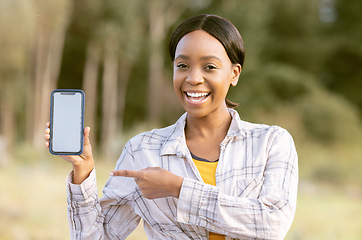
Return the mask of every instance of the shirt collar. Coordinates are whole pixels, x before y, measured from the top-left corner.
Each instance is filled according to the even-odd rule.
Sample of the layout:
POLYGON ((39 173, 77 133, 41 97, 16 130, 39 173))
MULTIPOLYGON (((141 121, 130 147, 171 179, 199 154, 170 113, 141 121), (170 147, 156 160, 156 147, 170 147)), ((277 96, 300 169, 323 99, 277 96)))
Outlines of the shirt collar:
POLYGON ((240 135, 245 137, 246 135, 245 133, 243 123, 244 125, 244 121, 241 120, 239 115, 237 111, 233 109, 228 108, 228 110, 231 116, 232 116, 232 120, 228 131, 227 136, 232 137, 236 136, 240 136, 240 135))
MULTIPOLYGON (((181 157, 185 157, 189 152, 186 144, 185 133, 184 129, 186 124, 187 113, 184 113, 171 128, 171 132, 169 136, 163 145, 160 150, 160 155, 166 155, 175 154, 181 157)), ((232 120, 225 140, 231 137, 241 136, 245 136, 245 133, 243 129, 243 121, 241 121, 239 115, 237 111, 233 109, 227 109, 232 117, 232 120)))
POLYGON ((171 132, 169 136, 163 145, 160 150, 160 154, 162 155, 166 155, 175 154, 181 157, 185 157, 188 153, 188 149, 186 144, 185 133, 184 131, 186 123, 187 113, 184 113, 171 128, 170 127, 171 132))

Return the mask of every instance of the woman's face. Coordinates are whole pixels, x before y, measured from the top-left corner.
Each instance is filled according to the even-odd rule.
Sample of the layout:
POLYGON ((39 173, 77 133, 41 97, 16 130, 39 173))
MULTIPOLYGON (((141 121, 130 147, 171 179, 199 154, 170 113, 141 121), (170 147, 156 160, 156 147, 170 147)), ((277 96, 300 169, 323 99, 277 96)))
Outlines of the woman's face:
POLYGON ((230 85, 236 86, 241 70, 240 64, 232 64, 222 44, 215 38, 203 30, 197 30, 183 36, 179 42, 176 48, 174 63, 174 68, 173 81, 176 94, 181 103, 190 116, 199 117, 204 117, 216 112, 225 111, 226 109, 225 99, 230 85))

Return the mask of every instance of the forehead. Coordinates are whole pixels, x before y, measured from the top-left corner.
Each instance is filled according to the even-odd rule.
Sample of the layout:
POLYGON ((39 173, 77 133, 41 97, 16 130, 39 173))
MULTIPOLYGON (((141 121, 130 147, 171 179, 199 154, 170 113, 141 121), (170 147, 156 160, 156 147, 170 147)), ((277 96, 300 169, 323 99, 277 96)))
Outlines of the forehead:
POLYGON ((221 59, 228 58, 228 56, 224 47, 219 41, 219 40, 214 37, 205 31, 203 30, 196 30, 189 33, 182 37, 177 45, 175 55, 176 59, 178 55, 185 55, 190 57, 192 56, 196 56, 200 55, 201 58, 204 55, 213 55, 217 56, 221 59))

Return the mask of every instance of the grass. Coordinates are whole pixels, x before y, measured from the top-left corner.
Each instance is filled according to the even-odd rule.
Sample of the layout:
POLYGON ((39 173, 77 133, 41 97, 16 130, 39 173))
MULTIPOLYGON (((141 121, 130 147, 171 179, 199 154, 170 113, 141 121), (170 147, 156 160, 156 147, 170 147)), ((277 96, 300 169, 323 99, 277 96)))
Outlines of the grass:
POLYGON ((318 240, 322 239, 331 240, 338 240, 342 239, 351 240, 355 240, 362 239, 362 196, 360 190, 354 187, 334 188, 330 185, 313 185, 310 183, 301 182, 299 190, 297 209, 295 218, 292 226, 287 236, 286 240, 300 240, 304 239, 313 240, 318 240))
MULTIPOLYGON (((1 191, 0 200, 0 239, 5 240, 26 240, 30 239, 43 240, 60 240, 69 239, 69 232, 67 218, 67 213, 66 190, 65 179, 72 166, 58 157, 51 156, 47 161, 33 162, 29 162, 22 164, 15 164, 5 167, 0 168, 0 187, 1 191)), ((101 189, 108 177, 108 173, 114 168, 113 164, 97 164, 98 189, 101 197, 101 189)), ((126 239, 133 240, 146 239, 142 228, 139 227, 134 233, 126 239)))
MULTIPOLYGON (((51 156, 45 161, 29 161, 25 163, 16 163, 0 168, 0 239, 7 240, 25 240, 29 239, 48 240, 69 239, 67 216, 65 178, 70 169, 70 165, 58 157, 51 156)), ((318 185, 301 181, 296 216, 291 229, 287 236, 286 240, 315 239, 326 239, 330 240, 339 239, 357 240, 362 238, 362 195, 354 188, 332 188, 330 184, 318 185)), ((97 163, 97 174, 99 193, 107 179, 109 171, 113 170, 114 164, 106 163, 97 163)), ((132 240, 148 239, 140 225, 127 239, 132 240)))

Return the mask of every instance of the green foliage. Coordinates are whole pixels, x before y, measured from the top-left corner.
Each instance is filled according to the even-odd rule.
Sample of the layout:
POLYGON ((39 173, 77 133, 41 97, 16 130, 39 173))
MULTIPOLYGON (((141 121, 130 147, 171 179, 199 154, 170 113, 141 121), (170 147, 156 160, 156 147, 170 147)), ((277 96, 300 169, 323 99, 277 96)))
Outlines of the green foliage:
POLYGON ((11 83, 22 77, 27 70, 27 57, 26 53, 29 42, 28 42, 27 38, 32 36, 34 27, 34 19, 31 15, 31 6, 28 2, 24 3, 21 1, 2 1, 0 3, 0 76, 1 74, 0 81, 1 86, 0 89, 0 99, 7 91, 12 94, 14 93, 12 88, 11 83))
POLYGON ((325 70, 323 77, 323 81, 327 88, 335 92, 340 94, 350 101, 356 104, 359 108, 362 117, 362 94, 359 92, 362 87, 362 70, 361 66, 362 60, 362 45, 358 46, 351 43, 346 44, 348 45, 342 44, 338 45, 331 52, 329 57, 326 61, 323 67, 325 70))
POLYGON ((306 129, 311 138, 325 143, 336 142, 351 143, 361 140, 361 124, 358 117, 357 110, 344 99, 326 92, 322 92, 317 94, 311 94, 300 101, 299 106, 304 115, 303 117, 306 129))
POLYGON ((302 127, 309 137, 318 141, 329 143, 341 141, 343 142, 360 140, 361 130, 361 123, 359 119, 357 109, 346 100, 331 93, 325 90, 321 84, 318 84, 314 76, 304 71, 299 70, 293 67, 282 64, 268 64, 263 71, 256 73, 251 73, 243 77, 247 80, 241 80, 238 87, 239 91, 233 90, 232 99, 236 98, 241 104, 242 112, 250 112, 252 116, 261 111, 267 111, 272 112, 283 106, 295 109, 303 123, 302 127))

